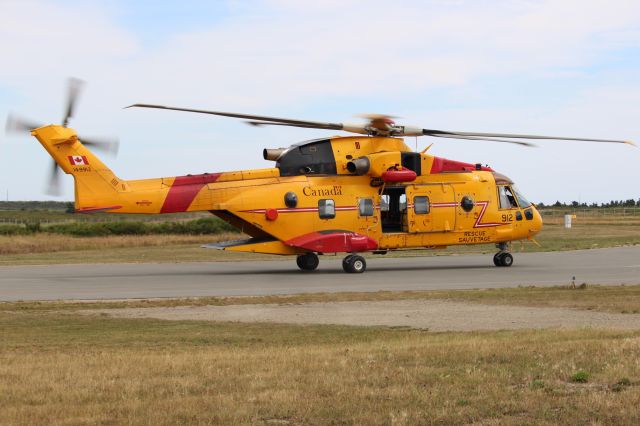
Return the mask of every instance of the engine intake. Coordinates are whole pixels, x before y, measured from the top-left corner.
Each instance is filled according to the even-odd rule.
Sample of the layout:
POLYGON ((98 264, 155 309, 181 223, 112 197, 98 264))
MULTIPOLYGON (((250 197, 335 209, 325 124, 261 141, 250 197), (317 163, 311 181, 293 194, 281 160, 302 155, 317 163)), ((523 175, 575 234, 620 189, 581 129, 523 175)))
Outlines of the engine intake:
POLYGON ((279 148, 275 149, 264 149, 263 152, 263 158, 266 160, 273 161, 277 161, 280 157, 286 150, 286 148, 279 148))

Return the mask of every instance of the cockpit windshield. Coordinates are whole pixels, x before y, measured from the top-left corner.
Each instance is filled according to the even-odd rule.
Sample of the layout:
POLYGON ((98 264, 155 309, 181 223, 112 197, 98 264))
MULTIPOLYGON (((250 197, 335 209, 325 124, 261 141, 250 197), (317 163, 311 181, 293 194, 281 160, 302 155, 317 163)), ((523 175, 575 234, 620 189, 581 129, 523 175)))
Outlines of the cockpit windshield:
POLYGON ((513 193, 514 193, 520 206, 520 208, 525 208, 530 207, 532 203, 527 200, 518 189, 514 186, 512 186, 513 193))
POLYGON ((523 209, 528 207, 532 205, 532 203, 528 201, 514 185, 499 185, 498 188, 499 201, 501 209, 510 209, 519 207, 523 209))

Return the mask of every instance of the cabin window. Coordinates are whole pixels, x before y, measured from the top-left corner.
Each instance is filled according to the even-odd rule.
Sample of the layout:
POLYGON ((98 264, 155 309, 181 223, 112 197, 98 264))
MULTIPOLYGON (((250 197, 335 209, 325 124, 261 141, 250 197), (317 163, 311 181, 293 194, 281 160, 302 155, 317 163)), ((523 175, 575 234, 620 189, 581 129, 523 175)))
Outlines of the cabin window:
POLYGON ((330 199, 322 199, 318 201, 318 207, 319 217, 322 219, 330 219, 335 218, 335 204, 334 200, 330 199))
POLYGON ((499 201, 501 209, 510 209, 518 207, 514 194, 512 190, 509 186, 498 186, 499 201))
POLYGON ((390 203, 390 196, 387 194, 383 194, 385 195, 381 195, 380 200, 380 210, 383 212, 389 211, 390 203))
POLYGON ((358 208, 360 217, 361 216, 373 216, 374 212, 373 204, 373 200, 370 198, 361 198, 363 199, 359 199, 358 208))
POLYGON ((428 214, 430 210, 430 206, 429 199, 427 196, 417 196, 415 197, 414 198, 414 210, 415 214, 428 214))

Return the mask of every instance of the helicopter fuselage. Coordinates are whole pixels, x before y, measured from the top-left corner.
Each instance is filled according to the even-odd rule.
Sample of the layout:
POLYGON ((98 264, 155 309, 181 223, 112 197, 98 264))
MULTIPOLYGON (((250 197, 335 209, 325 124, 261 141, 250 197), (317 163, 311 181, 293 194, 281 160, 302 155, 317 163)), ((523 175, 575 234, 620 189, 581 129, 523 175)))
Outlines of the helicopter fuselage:
POLYGON ((542 220, 537 210, 518 193, 509 179, 485 166, 454 161, 411 151, 400 138, 359 136, 330 138, 306 142, 263 155, 276 161, 276 167, 272 168, 127 181, 120 179, 78 140, 74 130, 58 126, 45 126, 32 132, 64 171, 74 176, 77 212, 103 211, 117 213, 169 213, 193 211, 208 211, 235 226, 250 238, 245 240, 211 246, 226 250, 278 254, 383 252, 397 249, 440 248, 452 245, 498 244, 531 238, 541 230, 542 220))

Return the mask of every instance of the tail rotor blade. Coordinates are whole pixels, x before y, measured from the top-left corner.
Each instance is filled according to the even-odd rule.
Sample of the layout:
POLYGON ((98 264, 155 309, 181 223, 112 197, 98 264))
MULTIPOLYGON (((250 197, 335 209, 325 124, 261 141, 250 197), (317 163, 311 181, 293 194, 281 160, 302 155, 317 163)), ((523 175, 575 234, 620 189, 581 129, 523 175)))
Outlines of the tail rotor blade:
POLYGON ((47 186, 46 193, 53 196, 58 196, 62 193, 61 189, 60 180, 60 168, 54 160, 50 171, 49 181, 47 186))
POLYGON ((119 148, 119 140, 104 140, 88 139, 80 138, 82 144, 112 155, 117 155, 119 148))
POLYGON ((11 113, 7 118, 5 129, 6 133, 20 133, 31 132, 31 130, 35 129, 42 126, 42 124, 30 121, 16 116, 11 113))
POLYGON ((66 112, 63 121, 63 126, 67 127, 69 119, 73 117, 74 112, 76 103, 79 96, 84 85, 84 81, 76 78, 70 78, 68 85, 68 97, 66 106, 66 112))
MULTIPOLYGON (((81 80, 76 78, 69 78, 68 82, 67 99, 65 107, 65 111, 62 123, 63 127, 67 127, 70 119, 73 117, 78 99, 85 83, 81 80)), ((4 130, 8 133, 25 133, 44 126, 45 125, 18 117, 11 113, 7 118, 4 130)), ((80 138, 83 144, 116 156, 119 149, 119 142, 114 139, 105 139, 101 140, 80 138)), ((50 168, 47 185, 45 190, 47 194, 56 196, 61 195, 60 175, 61 169, 55 161, 53 161, 50 168)))

